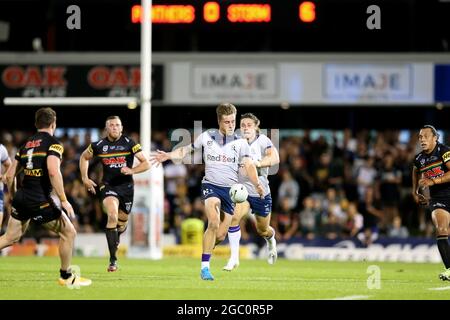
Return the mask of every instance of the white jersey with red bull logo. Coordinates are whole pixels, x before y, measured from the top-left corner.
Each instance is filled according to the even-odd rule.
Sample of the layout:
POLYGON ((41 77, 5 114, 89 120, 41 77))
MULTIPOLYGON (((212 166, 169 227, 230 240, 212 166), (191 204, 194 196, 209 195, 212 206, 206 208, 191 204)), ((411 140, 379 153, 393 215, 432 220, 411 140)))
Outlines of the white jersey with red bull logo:
POLYGON ((249 157, 250 150, 247 141, 234 134, 229 136, 224 136, 218 129, 213 129, 204 132, 196 138, 192 146, 196 151, 203 147, 203 158, 205 165, 205 175, 202 182, 224 187, 229 187, 238 182, 238 175, 239 165, 244 157, 249 157))

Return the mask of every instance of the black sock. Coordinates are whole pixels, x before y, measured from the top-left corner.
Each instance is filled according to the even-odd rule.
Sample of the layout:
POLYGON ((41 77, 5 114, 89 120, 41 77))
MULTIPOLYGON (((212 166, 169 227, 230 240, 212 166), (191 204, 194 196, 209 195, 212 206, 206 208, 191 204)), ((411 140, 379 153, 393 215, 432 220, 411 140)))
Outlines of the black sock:
POLYGON ((448 236, 438 236, 437 238, 437 242, 438 248, 444 264, 445 266, 445 268, 450 268, 450 246, 448 242, 448 236))
POLYGON ((117 228, 107 228, 105 232, 106 234, 107 241, 110 254, 110 262, 114 262, 117 260, 116 253, 119 241, 119 238, 117 228))
POLYGON ((70 273, 65 270, 60 269, 60 275, 62 279, 67 279, 73 274, 71 273, 70 273))

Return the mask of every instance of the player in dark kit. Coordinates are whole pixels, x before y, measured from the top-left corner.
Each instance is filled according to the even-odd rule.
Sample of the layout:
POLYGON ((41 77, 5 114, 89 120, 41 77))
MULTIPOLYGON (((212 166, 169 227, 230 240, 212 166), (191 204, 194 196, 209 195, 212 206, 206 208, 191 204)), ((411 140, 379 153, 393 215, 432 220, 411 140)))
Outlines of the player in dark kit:
POLYGON ((103 167, 103 176, 102 183, 99 190, 103 205, 108 217, 106 228, 106 235, 110 256, 110 263, 108 268, 108 272, 113 272, 118 270, 116 252, 118 247, 120 235, 126 230, 128 221, 128 215, 131 211, 133 203, 134 188, 132 175, 143 172, 150 169, 150 163, 147 157, 142 150, 140 145, 128 137, 122 134, 123 127, 119 116, 109 116, 106 121, 106 127, 107 137, 97 142, 91 143, 83 153, 80 158, 80 168, 82 180, 85 186, 89 192, 96 194, 96 183, 88 178, 89 161, 95 156, 101 159, 103 167), (133 169, 133 163, 135 157, 141 162, 133 169))
POLYGON ((62 175, 60 171, 60 165, 64 149, 62 145, 53 135, 56 128, 56 112, 49 108, 40 108, 35 115, 35 124, 38 132, 27 140, 17 153, 14 161, 6 174, 6 182, 13 198, 11 215, 5 235, 0 238, 0 250, 20 240, 21 236, 25 233, 30 221, 40 224, 59 235, 59 252, 61 263, 59 285, 72 285, 87 286, 91 284, 91 280, 80 277, 69 269, 76 231, 69 218, 75 218, 74 210, 65 195, 62 175), (21 188, 15 192, 15 176, 23 170, 24 176, 21 188))
POLYGON ((432 221, 436 228, 437 243, 439 251, 446 269, 446 270, 439 275, 440 280, 450 280, 450 246, 448 242, 448 231, 450 211, 450 148, 447 146, 438 142, 439 135, 434 127, 430 125, 426 125, 419 131, 419 140, 422 150, 415 158, 412 177, 413 197, 418 204, 424 205, 428 205, 432 213, 432 221), (427 199, 419 190, 429 187, 430 195, 430 199, 427 199))

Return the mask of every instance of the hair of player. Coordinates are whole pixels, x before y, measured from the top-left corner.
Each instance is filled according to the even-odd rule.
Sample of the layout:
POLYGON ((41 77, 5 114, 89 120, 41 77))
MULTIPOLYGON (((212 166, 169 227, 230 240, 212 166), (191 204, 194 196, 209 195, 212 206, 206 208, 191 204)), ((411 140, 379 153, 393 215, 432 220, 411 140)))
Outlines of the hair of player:
POLYGON ((433 135, 437 137, 438 140, 439 138, 439 134, 434 126, 430 125, 425 125, 420 129, 427 129, 427 128, 431 130, 433 134, 433 135))
POLYGON ((242 115, 241 116, 241 122, 244 119, 250 119, 254 121, 256 127, 256 131, 259 133, 260 131, 260 127, 259 129, 260 124, 260 120, 252 113, 246 113, 242 115))
POLYGON ((119 116, 114 115, 112 116, 108 116, 106 120, 106 124, 109 120, 114 120, 116 119, 120 121, 121 122, 122 122, 119 116))
POLYGON ((41 129, 48 128, 56 121, 56 112, 52 109, 48 107, 44 107, 36 111, 35 116, 35 125, 37 129, 41 129))
POLYGON ((222 116, 225 116, 235 114, 237 113, 237 109, 236 108, 233 104, 229 103, 220 103, 216 109, 216 112, 218 120, 219 122, 222 118, 222 116))

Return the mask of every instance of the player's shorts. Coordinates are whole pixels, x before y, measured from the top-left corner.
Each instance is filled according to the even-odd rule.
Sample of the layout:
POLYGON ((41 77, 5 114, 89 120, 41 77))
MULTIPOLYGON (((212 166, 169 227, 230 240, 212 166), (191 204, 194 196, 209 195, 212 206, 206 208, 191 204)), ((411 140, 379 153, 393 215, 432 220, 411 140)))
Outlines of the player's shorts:
POLYGON ((430 199, 429 204, 429 209, 432 211, 437 209, 441 209, 445 210, 450 213, 450 201, 446 199, 430 199))
POLYGON ((20 221, 26 221, 31 219, 34 223, 41 224, 49 222, 55 220, 59 218, 63 212, 61 208, 57 206, 54 200, 50 197, 43 201, 36 201, 36 195, 31 195, 22 189, 19 189, 16 193, 13 199, 12 204, 12 209, 11 216, 20 221))
POLYGON ((272 209, 272 201, 271 194, 269 193, 262 199, 259 197, 254 197, 250 196, 246 199, 249 203, 253 214, 263 217, 266 217, 271 213, 272 209))
POLYGON ((209 198, 214 197, 219 198, 221 203, 221 210, 226 213, 233 215, 234 211, 234 204, 231 199, 229 193, 230 187, 223 187, 210 184, 206 183, 201 183, 201 197, 203 201, 209 198))
POLYGON ((102 201, 107 197, 110 196, 116 197, 119 201, 119 209, 126 213, 130 215, 133 204, 134 192, 134 186, 131 182, 117 186, 103 185, 100 188, 100 194, 102 201))
POLYGON ((3 190, 0 190, 0 212, 3 212, 4 210, 4 195, 3 190))

